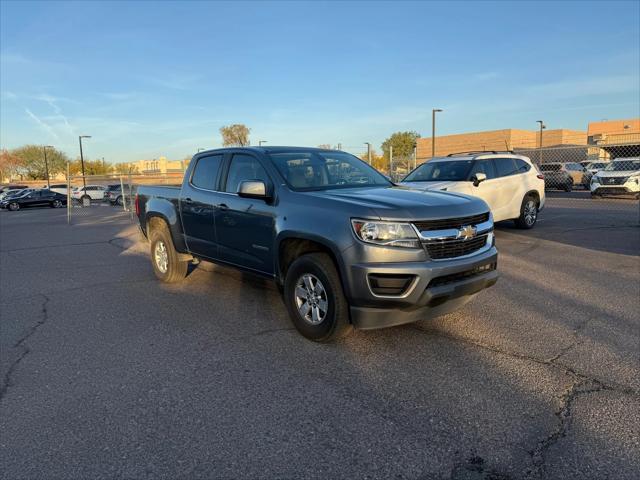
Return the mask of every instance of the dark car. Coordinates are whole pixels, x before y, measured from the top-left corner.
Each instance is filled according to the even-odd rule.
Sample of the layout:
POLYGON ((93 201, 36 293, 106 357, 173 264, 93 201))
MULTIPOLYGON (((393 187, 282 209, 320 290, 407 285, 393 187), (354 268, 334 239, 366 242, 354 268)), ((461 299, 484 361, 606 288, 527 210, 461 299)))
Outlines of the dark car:
POLYGON ((24 185, 16 185, 10 184, 12 185, 7 185, 0 188, 0 193, 3 193, 9 190, 21 190, 29 188, 28 186, 24 185))
POLYGON ((439 316, 460 308, 482 290, 496 283, 498 277, 492 215, 486 203, 480 198, 440 191, 422 192, 395 185, 363 161, 343 151, 290 147, 253 147, 220 149, 198 153, 189 164, 182 187, 140 185, 134 204, 141 228, 150 241, 151 260, 154 272, 162 282, 175 282, 186 277, 189 262, 207 260, 227 265, 275 280, 280 289, 294 325, 305 337, 318 341, 327 341, 344 335, 354 327, 362 329, 382 328, 439 316))
POLYGON ((10 197, 0 202, 0 208, 5 208, 11 211, 16 211, 22 208, 39 207, 47 206, 53 208, 59 208, 67 204, 67 198, 66 196, 47 189, 41 189, 37 190, 28 190, 17 196, 10 197))

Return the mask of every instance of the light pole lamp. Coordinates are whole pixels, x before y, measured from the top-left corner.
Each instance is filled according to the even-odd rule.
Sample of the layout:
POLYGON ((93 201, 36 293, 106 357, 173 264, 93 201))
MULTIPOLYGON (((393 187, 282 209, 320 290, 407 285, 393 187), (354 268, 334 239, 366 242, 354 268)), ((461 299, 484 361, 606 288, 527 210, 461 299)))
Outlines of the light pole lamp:
POLYGON ((79 138, 80 155, 81 159, 81 166, 83 181, 83 186, 86 191, 86 186, 85 171, 83 155, 82 143, 82 139, 85 138, 91 138, 91 136, 87 135, 80 135, 79 138))
POLYGON ((535 122, 539 123, 539 163, 542 164, 542 156, 543 136, 543 131, 546 127, 546 126, 542 120, 538 120, 535 122))
POLYGON ((46 145, 44 146, 43 147, 43 151, 44 157, 45 169, 47 184, 47 188, 50 188, 50 177, 48 165, 47 154, 47 148, 54 148, 54 147, 50 145, 46 145))
POLYGON ((435 135, 436 129, 436 113, 444 111, 441 109, 433 109, 432 112, 432 156, 430 157, 434 158, 435 156, 435 149, 436 139, 435 135))
POLYGON ((371 165, 372 161, 371 143, 369 142, 364 142, 365 145, 367 145, 367 152, 368 164, 371 165))

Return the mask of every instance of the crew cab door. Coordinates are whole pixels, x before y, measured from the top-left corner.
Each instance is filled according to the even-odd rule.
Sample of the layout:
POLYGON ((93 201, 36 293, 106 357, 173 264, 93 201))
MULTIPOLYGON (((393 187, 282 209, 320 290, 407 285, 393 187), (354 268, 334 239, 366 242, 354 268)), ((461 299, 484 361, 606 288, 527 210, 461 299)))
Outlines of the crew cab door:
POLYGON ((214 213, 214 206, 220 202, 220 192, 218 191, 219 177, 223 160, 223 154, 198 157, 194 160, 195 164, 190 173, 190 177, 184 180, 180 198, 180 210, 183 229, 188 250, 194 254, 213 259, 217 258, 218 251, 214 213))
POLYGON ((247 153, 233 153, 230 159, 223 184, 224 193, 215 209, 216 227, 220 260, 245 268, 264 273, 274 274, 273 249, 275 234, 275 210, 272 204, 260 199, 240 197, 237 193, 241 182, 251 180, 262 180, 267 186, 267 190, 272 192, 274 184, 263 164, 257 157, 247 153))

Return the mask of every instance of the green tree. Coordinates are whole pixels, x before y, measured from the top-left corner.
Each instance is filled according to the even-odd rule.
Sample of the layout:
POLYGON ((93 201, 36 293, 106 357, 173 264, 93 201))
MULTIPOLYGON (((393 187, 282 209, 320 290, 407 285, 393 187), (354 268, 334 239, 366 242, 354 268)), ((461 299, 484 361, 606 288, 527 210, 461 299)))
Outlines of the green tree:
MULTIPOLYGON (((23 170, 26 177, 30 179, 46 179, 46 170, 44 156, 44 147, 37 145, 26 145, 10 151, 12 154, 20 159, 21 164, 21 170, 23 170)), ((55 174, 66 172, 66 165, 68 158, 66 154, 53 148, 47 148, 46 152, 49 174, 52 178, 55 174)))
POLYGON ((220 132, 222 136, 223 142, 223 146, 249 146, 249 139, 250 129, 246 125, 242 124, 232 124, 234 125, 224 126, 220 128, 220 132))
POLYGON ((394 133, 382 143, 383 154, 387 160, 388 158, 391 145, 393 148, 393 158, 403 159, 412 158, 417 139, 420 138, 420 134, 414 131, 406 131, 404 132, 398 132, 394 133))
MULTIPOLYGON (((85 175, 105 175, 109 174, 113 172, 113 166, 108 162, 104 162, 101 160, 92 160, 84 159, 84 165, 85 175)), ((78 158, 70 163, 70 173, 73 175, 82 175, 82 161, 78 158)))
POLYGON ((113 165, 112 169, 113 173, 124 175, 131 173, 132 174, 139 174, 138 168, 135 164, 126 162, 118 162, 113 165))

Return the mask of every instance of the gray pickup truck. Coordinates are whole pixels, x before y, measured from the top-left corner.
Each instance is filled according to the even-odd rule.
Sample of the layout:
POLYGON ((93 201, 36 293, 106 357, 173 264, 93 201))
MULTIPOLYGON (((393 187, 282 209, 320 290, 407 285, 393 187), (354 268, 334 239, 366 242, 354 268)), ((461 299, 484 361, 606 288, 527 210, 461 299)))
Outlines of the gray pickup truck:
POLYGON ((204 260, 228 265, 276 280, 293 323, 302 335, 316 341, 328 341, 346 334, 354 328, 371 329, 393 326, 438 316, 459 308, 481 291, 497 282, 497 251, 494 245, 493 220, 488 207, 482 200, 468 196, 437 191, 421 192, 397 186, 360 159, 342 151, 291 147, 252 147, 219 149, 201 152, 193 157, 181 187, 141 186, 136 197, 135 207, 142 231, 149 239, 153 269, 159 279, 166 282, 178 281, 186 276, 189 264, 204 260))

